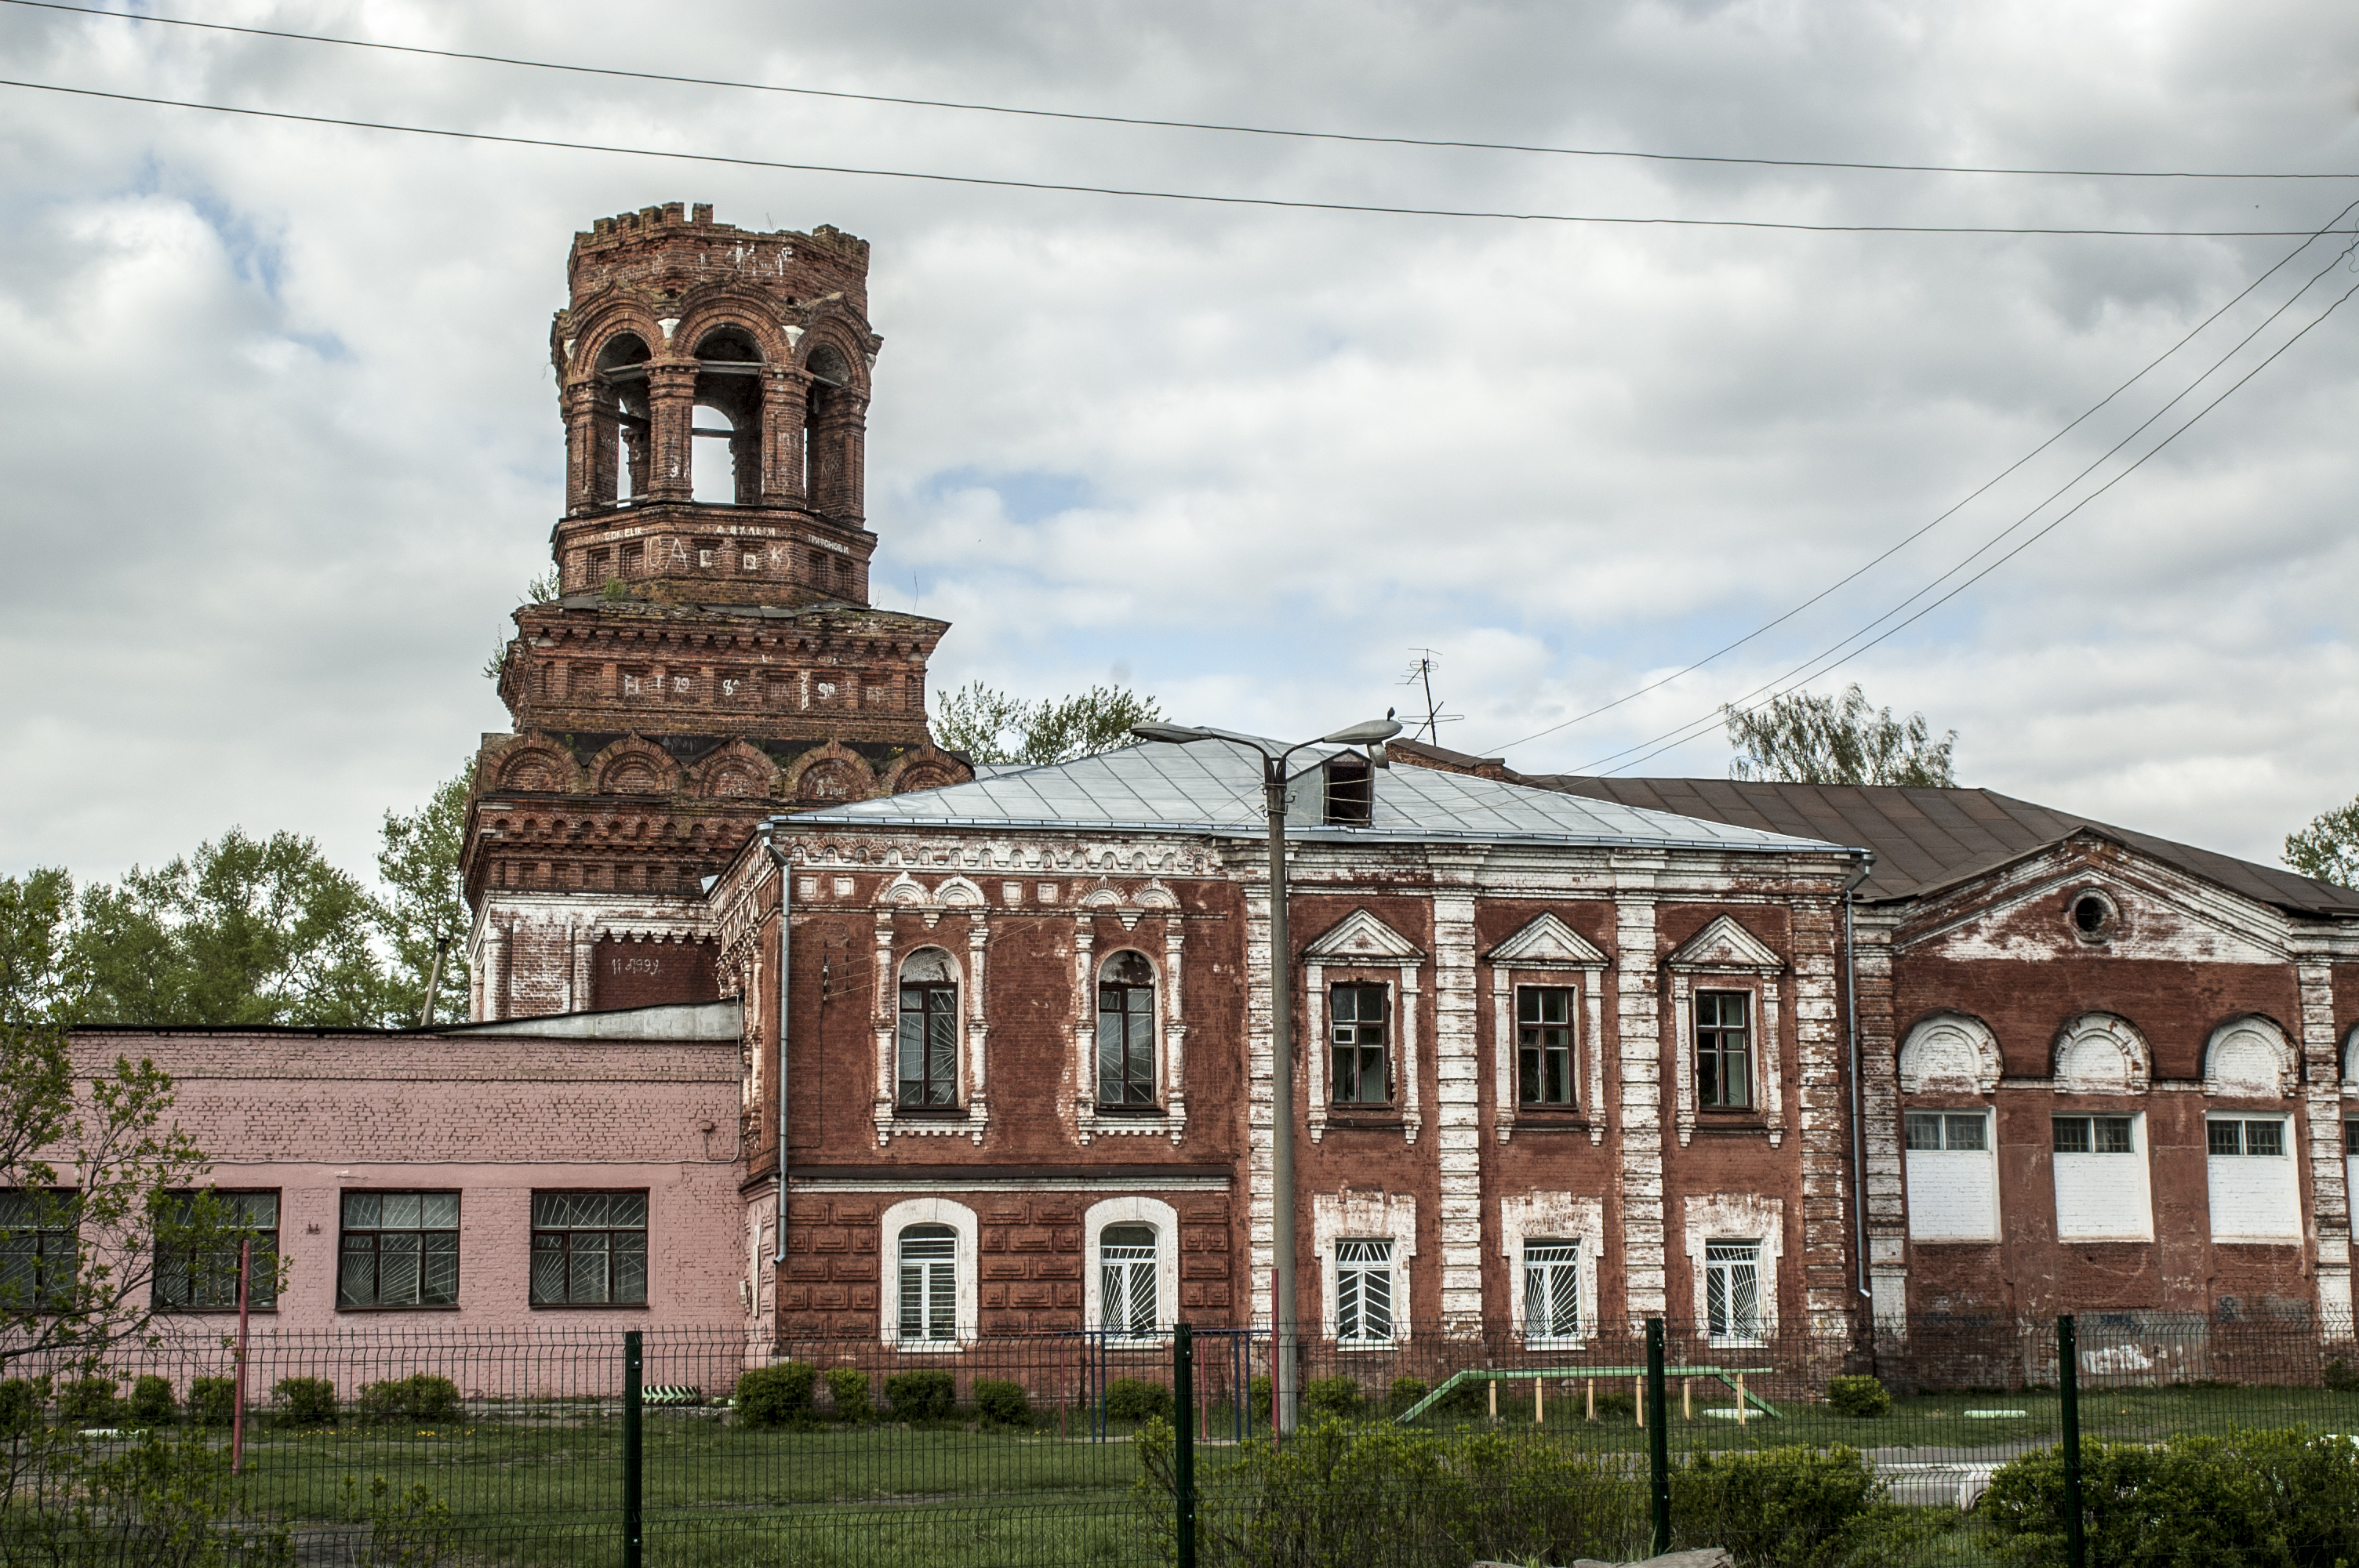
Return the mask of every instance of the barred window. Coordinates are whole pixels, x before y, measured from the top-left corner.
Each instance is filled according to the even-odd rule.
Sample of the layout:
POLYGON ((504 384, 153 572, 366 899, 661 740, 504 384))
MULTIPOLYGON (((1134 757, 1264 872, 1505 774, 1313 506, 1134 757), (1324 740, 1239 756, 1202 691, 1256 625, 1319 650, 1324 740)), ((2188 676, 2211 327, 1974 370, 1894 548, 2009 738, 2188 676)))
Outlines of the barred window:
POLYGON ((69 1190, 18 1189, 0 1191, 0 1310, 23 1311, 63 1306, 71 1303, 77 1273, 79 1194, 69 1190))
POLYGON ((2208 1152, 2214 1156, 2281 1156, 2286 1152, 2283 1120, 2275 1118, 2263 1119, 2211 1119, 2208 1124, 2208 1152))
POLYGON ((1158 1241, 1155 1227, 1141 1222, 1107 1226, 1101 1233, 1101 1327, 1114 1333, 1136 1336, 1152 1335, 1158 1323, 1158 1241))
POLYGON ((1528 1339, 1539 1341, 1574 1337, 1580 1334, 1579 1292, 1579 1242, 1552 1239, 1527 1239, 1523 1248, 1526 1333, 1528 1339))
POLYGON ((450 1192, 346 1192, 342 1196, 342 1221, 338 1288, 339 1308, 409 1308, 455 1305, 459 1273, 460 1194, 450 1192))
POLYGON ((644 1305, 647 1298, 647 1194, 641 1192, 535 1192, 532 1200, 532 1248, 530 1299, 533 1305, 644 1305))
MULTIPOLYGON (((216 1203, 208 1223, 222 1227, 217 1246, 201 1249, 159 1238, 157 1249, 153 1287, 154 1303, 158 1310, 230 1310, 237 1306, 242 1241, 253 1240, 249 1308, 265 1311, 275 1309, 279 1226, 279 1194, 275 1191, 218 1191, 210 1195, 216 1203)), ((167 1237, 198 1218, 199 1194, 193 1191, 167 1194, 168 1207, 161 1227, 167 1237)))
POLYGON ((1909 1112, 1906 1119, 1907 1149, 1913 1152, 1955 1151, 1959 1152, 1984 1151, 1987 1143, 1987 1118, 1981 1113, 1909 1112))
POLYGON ((1335 1241, 1337 1333, 1339 1342, 1365 1344, 1389 1342, 1394 1335, 1393 1240, 1386 1238, 1344 1238, 1335 1241))
POLYGON ((2053 1151, 2058 1153, 2130 1154, 2135 1152, 2132 1129, 2133 1118, 2123 1116, 2057 1116, 2052 1119, 2053 1151))
POLYGON ((1753 1240, 1708 1240, 1706 1244, 1706 1303, 1709 1336, 1716 1342, 1757 1340, 1761 1331, 1760 1292, 1760 1242, 1753 1240))
POLYGON ((899 1292, 899 1337, 905 1341, 934 1340, 945 1341, 956 1338, 956 1292, 957 1236, 950 1227, 938 1225, 919 1225, 902 1229, 898 1241, 899 1292))
POLYGON ((1572 992, 1569 988, 1518 988, 1517 1003, 1519 1050, 1519 1098, 1524 1104, 1569 1107, 1574 1104, 1571 1020, 1572 992))

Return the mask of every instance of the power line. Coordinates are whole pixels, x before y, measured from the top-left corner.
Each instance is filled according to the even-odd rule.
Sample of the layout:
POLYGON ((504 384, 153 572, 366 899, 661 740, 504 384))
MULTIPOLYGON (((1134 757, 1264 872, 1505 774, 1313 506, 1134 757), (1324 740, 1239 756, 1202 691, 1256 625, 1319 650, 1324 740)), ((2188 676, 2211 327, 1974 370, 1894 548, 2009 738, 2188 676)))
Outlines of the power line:
MULTIPOLYGON (((1549 724, 1547 729, 1537 729, 1520 741, 1511 741, 1496 749, 1501 755, 1511 752, 1521 745, 1527 745, 1533 741, 1538 741, 1545 736, 1551 736, 1561 729, 1571 729, 1572 724, 1582 724, 1589 719, 1593 719, 1603 712, 1610 712, 1625 703, 1631 703, 1650 691, 1661 691, 1662 687, 1669 687, 1672 682, 1689 676, 1711 664, 1741 648, 1756 637, 1761 637, 1767 632, 1773 632, 1800 613, 1832 594, 1838 592, 1850 585, 1884 564, 1910 545, 1916 545, 1917 542, 1940 525, 1973 503, 1997 483, 2006 479, 2031 460, 2060 441, 2086 422, 2095 415, 2119 396, 2146 377, 2162 363, 2189 344, 2191 344, 2205 328, 2218 320, 2234 307, 2238 307, 2251 293, 2281 271, 2297 257, 2310 248, 2321 238, 2331 232, 2335 225, 2352 214, 2352 208, 2359 208, 2359 200, 2351 203, 2335 214, 2316 231, 2312 231, 2308 238, 2281 257, 2277 258, 2277 265, 2269 267, 2269 271, 2266 271, 2243 287, 2227 302, 2198 323, 2189 332, 2169 347, 2147 362, 2144 368, 2139 368, 2130 379, 2123 382, 2103 396, 2081 412, 2073 422, 2039 443, 2019 458, 2006 467, 1983 483, 1951 507, 1949 511, 1927 524, 1911 535, 1885 550, 1882 554, 1878 554, 1858 568, 1836 582, 1832 582, 1818 592, 1784 613, 1775 620, 1766 620, 1762 624, 1755 627, 1734 642, 1724 643, 1718 648, 1712 648, 1712 651, 1690 665, 1685 665, 1678 670, 1672 670, 1671 674, 1645 685, 1635 691, 1627 691, 1609 703, 1601 703, 1595 708, 1590 708, 1587 712, 1579 712, 1569 719, 1560 719, 1555 724, 1549 724)), ((1958 569, 1958 566, 1965 566, 1965 561, 1962 561, 1946 573, 1941 573, 1941 578, 1935 578, 1928 586, 1917 590, 1919 594, 1913 594, 1897 606, 1894 611, 1890 611, 1867 623, 1871 630, 1886 616, 1899 613, 1900 609, 1908 609, 1908 605, 1919 593, 1928 592, 1944 578, 1949 578, 1953 571, 1958 569)), ((2169 411, 2173 403, 2178 403, 2182 396, 2187 396, 2187 392, 2194 392, 2197 386, 2203 384, 2203 377, 2198 376, 2194 382, 2190 382, 2186 392, 2180 392, 2180 398, 2170 398, 2170 403, 2163 403, 2163 408, 2158 408, 2154 415, 2149 415, 2145 425, 2139 425, 2136 429, 2145 429, 2146 425, 2154 425, 2154 421, 2169 411)), ((2269 320, 2275 320, 2285 314, 2290 305, 2308 292, 2312 283, 2317 283, 2320 278, 2312 278, 2288 299, 2264 319, 2260 325, 2269 325, 2269 320)), ((1988 549, 2002 537, 2006 537, 2006 533, 2010 533, 2033 516, 2039 514, 2038 510, 2049 503, 2043 500, 2039 507, 2035 507, 2022 519, 2017 519, 2014 528, 2010 528, 1984 546, 1984 549, 1988 549)), ((2259 332, 2261 328, 2254 328, 2252 332, 2245 332, 2245 337, 2236 345, 2236 349, 2229 349, 2229 353, 2233 353, 2248 342, 2253 342, 2253 332, 2259 332)), ((2128 443, 2128 438, 2138 433, 2133 429, 2128 437, 2114 444, 2114 448, 2106 454, 2106 458, 2110 458, 2120 449, 2124 443, 2128 443)), ((2228 361, 2226 355, 2213 362, 2211 370, 2207 370, 2202 375, 2208 375, 2228 361)), ((2067 491, 2075 483, 2088 476, 2088 470, 2083 470, 2067 483, 2067 491)), ((2104 458, 2100 458, 2096 462, 2104 462, 2104 458)), ((1967 557, 1967 561, 1973 561, 1973 557, 1967 557)), ((2051 495, 2048 500, 2055 500, 2055 495, 2051 495)), ((2057 491, 2057 495, 2061 495, 2061 491, 2057 491)), ((1979 549, 1973 554, 1982 554, 1979 549)), ((2328 265, 2330 269, 2334 265, 2328 265)), ((2089 467, 2094 467, 2093 463, 2089 467)))
POLYGON ((2309 232, 2258 230, 2139 230, 1949 225, 1816 224, 1756 220, 1610 216, 1469 209, 1429 208, 1202 193, 817 164, 524 136, 262 109, 0 78, 0 87, 289 123, 386 132, 523 147, 598 153, 743 168, 911 180, 966 186, 1182 201, 1190 203, 1348 213, 1642 227, 1703 228, 1810 232, 2133 238, 2294 238, 2309 232))
POLYGON ((48 0, 0 0, 21 7, 261 38, 598 77, 1027 118, 1352 144, 1690 164, 1861 171, 2108 178, 2223 180, 2326 180, 2359 178, 2354 173, 2086 169, 1784 158, 1674 153, 1364 134, 1084 113, 961 101, 860 92, 578 64, 124 12, 48 0))

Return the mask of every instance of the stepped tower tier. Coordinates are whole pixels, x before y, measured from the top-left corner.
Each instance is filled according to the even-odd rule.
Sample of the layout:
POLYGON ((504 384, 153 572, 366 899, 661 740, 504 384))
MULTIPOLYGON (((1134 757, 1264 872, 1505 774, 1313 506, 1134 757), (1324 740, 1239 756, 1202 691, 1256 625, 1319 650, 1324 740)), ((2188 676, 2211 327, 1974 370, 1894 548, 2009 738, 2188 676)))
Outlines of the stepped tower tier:
POLYGON ((703 884, 775 814, 961 782, 973 775, 965 760, 933 746, 926 724, 926 667, 947 623, 869 607, 868 574, 876 542, 863 515, 864 427, 878 339, 866 321, 867 243, 837 231, 753 232, 712 222, 710 206, 674 203, 598 222, 571 248, 569 306, 557 313, 551 341, 568 443, 566 512, 553 532, 558 597, 517 610, 498 676, 514 732, 483 737, 464 849, 476 1019, 708 999, 736 983, 717 968, 703 884))

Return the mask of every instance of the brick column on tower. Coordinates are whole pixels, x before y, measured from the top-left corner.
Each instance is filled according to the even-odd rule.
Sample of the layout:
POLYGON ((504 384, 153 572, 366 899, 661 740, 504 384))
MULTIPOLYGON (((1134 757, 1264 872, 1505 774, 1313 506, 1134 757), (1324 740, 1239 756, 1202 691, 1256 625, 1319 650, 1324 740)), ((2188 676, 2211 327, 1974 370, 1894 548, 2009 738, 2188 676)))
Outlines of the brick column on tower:
POLYGON ((810 464, 812 509, 840 523, 856 521, 864 515, 863 445, 866 395, 849 386, 828 389, 812 436, 813 446, 810 464))
POLYGON ((646 491, 650 501, 687 502, 692 499, 691 451, 695 383, 698 372, 694 362, 650 363, 647 373, 651 418, 652 471, 646 491))
POLYGON ((772 365, 763 373, 761 501, 766 504, 806 505, 802 445, 807 411, 809 375, 784 365, 772 365))

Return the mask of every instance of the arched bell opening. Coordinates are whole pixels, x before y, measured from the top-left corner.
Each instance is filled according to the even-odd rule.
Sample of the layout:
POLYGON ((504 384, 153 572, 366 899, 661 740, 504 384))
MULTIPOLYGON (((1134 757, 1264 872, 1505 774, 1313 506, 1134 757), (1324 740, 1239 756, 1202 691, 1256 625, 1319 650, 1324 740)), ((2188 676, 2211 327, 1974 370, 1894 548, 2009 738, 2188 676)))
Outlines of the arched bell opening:
POLYGON ((708 332, 698 341, 690 464, 693 499, 703 504, 756 505, 762 497, 759 452, 765 364, 758 346, 745 330, 729 326, 708 332))

